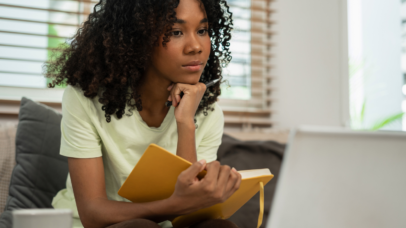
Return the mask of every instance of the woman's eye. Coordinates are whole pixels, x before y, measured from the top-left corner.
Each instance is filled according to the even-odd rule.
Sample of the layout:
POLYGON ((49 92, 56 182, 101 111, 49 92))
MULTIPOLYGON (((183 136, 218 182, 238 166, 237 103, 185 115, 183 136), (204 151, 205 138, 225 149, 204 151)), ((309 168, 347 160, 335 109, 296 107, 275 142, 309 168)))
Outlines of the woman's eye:
POLYGON ((201 35, 204 35, 207 31, 207 29, 201 29, 201 31, 200 29, 198 33, 201 35))
POLYGON ((172 31, 172 35, 175 36, 180 36, 181 35, 181 31, 172 31))

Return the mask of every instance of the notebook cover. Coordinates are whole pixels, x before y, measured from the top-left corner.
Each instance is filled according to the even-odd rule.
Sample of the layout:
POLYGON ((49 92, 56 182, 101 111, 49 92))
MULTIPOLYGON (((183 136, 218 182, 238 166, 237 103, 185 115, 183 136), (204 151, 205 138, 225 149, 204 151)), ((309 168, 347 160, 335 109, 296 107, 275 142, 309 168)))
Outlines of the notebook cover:
MULTIPOLYGON (((148 202, 165 199, 170 197, 174 191, 178 176, 184 170, 191 166, 190 162, 180 157, 173 154, 161 147, 155 144, 150 144, 139 161, 118 191, 119 195, 133 202, 137 203, 148 202)), ((265 175, 252 178, 243 179, 239 189, 227 200, 223 203, 215 205, 211 207, 200 210, 190 214, 177 217, 171 223, 176 227, 188 226, 199 221, 207 219, 223 218, 224 219, 228 218, 240 208, 260 190, 259 182, 263 182, 264 185, 270 181, 273 177, 272 173, 271 175, 265 175)), ((204 176, 205 171, 198 176, 204 176)))

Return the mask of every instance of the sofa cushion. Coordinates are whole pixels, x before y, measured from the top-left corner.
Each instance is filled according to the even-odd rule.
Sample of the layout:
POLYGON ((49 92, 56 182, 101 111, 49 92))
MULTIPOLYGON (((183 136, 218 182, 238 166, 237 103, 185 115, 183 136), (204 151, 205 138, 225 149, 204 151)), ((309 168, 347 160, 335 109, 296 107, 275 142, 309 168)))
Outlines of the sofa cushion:
MULTIPOLYGON (((222 143, 218 151, 218 159, 222 165, 226 164, 239 170, 269 168, 274 177, 264 188, 264 193, 265 197, 263 222, 261 227, 265 227, 270 210, 276 184, 277 183, 283 155, 285 149, 285 145, 274 141, 241 141, 225 134, 223 134, 222 143)), ((250 228, 255 227, 258 221, 259 209, 259 195, 258 193, 252 198, 232 216, 228 220, 233 221, 239 228, 250 228)))
POLYGON ((3 212, 6 204, 9 191, 9 187, 12 171, 15 165, 15 139, 17 124, 13 122, 7 122, 3 123, 0 123, 0 214, 3 212))
MULTIPOLYGON (((64 188, 68 172, 68 167, 67 158, 59 155, 61 133, 60 130, 61 114, 50 108, 45 105, 37 103, 27 98, 23 97, 21 103, 16 138, 16 166, 14 167, 10 183, 9 194, 5 211, 9 211, 20 208, 52 208, 51 201, 58 191, 64 188)), ((10 218, 11 213, 3 213, 0 218, 0 228, 11 227, 10 218)))

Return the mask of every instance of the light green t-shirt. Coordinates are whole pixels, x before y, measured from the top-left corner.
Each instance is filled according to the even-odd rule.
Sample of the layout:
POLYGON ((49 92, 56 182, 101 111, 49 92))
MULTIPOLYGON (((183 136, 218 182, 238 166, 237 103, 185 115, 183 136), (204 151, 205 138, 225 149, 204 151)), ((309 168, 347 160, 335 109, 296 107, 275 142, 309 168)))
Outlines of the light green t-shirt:
MULTIPOLYGON (((155 143, 176 155, 178 138, 176 119, 174 115, 175 107, 171 107, 159 128, 150 127, 145 123, 137 110, 133 110, 133 114, 129 116, 125 115, 120 119, 112 115, 110 124, 106 122, 105 113, 102 109, 102 105, 98 101, 98 96, 92 99, 85 97, 81 89, 69 85, 65 90, 62 103, 61 140, 60 154, 68 157, 83 158, 89 158, 102 157, 104 166, 107 199, 118 201, 129 201, 119 196, 117 192, 150 143, 155 143)), ((208 115, 204 116, 203 112, 196 116, 198 127, 195 132, 197 159, 205 159, 208 163, 217 159, 217 151, 220 145, 224 127, 224 118, 222 110, 218 104, 213 103, 214 111, 208 111, 208 115)), ((52 204, 54 208, 67 208, 73 210, 73 227, 83 227, 80 221, 75 201, 70 177, 68 173, 66 188, 58 192, 54 198, 52 204)), ((171 227, 169 220, 159 224, 163 227, 171 227)))

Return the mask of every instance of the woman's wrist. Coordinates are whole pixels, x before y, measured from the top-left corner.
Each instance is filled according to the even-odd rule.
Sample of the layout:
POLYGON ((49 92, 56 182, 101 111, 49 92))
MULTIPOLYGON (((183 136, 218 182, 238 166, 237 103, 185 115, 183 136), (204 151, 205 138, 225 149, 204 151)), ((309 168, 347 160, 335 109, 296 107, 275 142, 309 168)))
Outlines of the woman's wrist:
POLYGON ((181 202, 181 200, 172 196, 164 200, 165 202, 164 201, 165 208, 167 208, 170 212, 171 215, 173 215, 173 218, 183 215, 187 214, 188 213, 186 208, 183 207, 185 206, 184 202, 181 202))
POLYGON ((195 141, 195 127, 194 122, 184 122, 182 123, 178 123, 177 127, 178 135, 178 139, 177 150, 176 155, 177 155, 183 158, 192 163, 196 162, 197 160, 195 141))
POLYGON ((178 120, 180 121, 176 120, 176 122, 179 130, 179 128, 189 129, 193 129, 194 131, 195 127, 195 124, 193 119, 189 120, 178 120))

